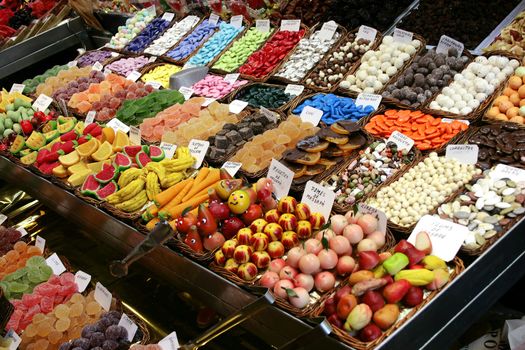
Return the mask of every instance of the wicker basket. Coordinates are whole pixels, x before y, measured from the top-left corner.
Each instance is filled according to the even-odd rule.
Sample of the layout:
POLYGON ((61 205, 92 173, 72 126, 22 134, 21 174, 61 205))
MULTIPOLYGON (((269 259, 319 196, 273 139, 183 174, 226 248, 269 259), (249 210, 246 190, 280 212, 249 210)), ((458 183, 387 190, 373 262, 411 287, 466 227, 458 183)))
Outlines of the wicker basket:
POLYGON ((103 209, 113 216, 127 222, 132 222, 140 217, 144 211, 144 209, 131 213, 128 213, 116 208, 116 207, 104 201, 98 206, 103 209))
MULTIPOLYGON (((119 56, 112 59, 105 64, 104 69, 105 70, 106 68, 114 74, 119 75, 121 75, 120 74, 113 71, 108 66, 115 62, 119 61, 123 59, 131 58, 135 58, 140 56, 148 58, 146 57, 149 57, 145 54, 127 54, 126 56, 122 55, 119 56)), ((139 71, 143 68, 149 64, 149 61, 139 68, 139 71)), ((125 77, 127 76, 122 76, 125 77)))
POLYGON ((86 202, 98 208, 98 207, 104 202, 100 200, 92 197, 87 196, 81 193, 80 188, 81 187, 74 189, 74 194, 81 199, 86 202))
MULTIPOLYGON (((282 85, 266 83, 251 82, 239 88, 231 97, 228 102, 232 102, 233 100, 238 99, 238 95, 245 90, 247 90, 254 86, 274 87, 277 88, 286 89, 282 85)), ((289 107, 296 103, 296 102, 305 92, 304 90, 301 94, 293 97, 287 102, 278 108, 267 108, 267 109, 284 113, 289 107)), ((258 108, 254 106, 250 107, 258 108)))
MULTIPOLYGON (((127 48, 131 42, 132 41, 136 38, 139 37, 142 32, 142 31, 136 35, 133 39, 128 42, 124 48, 120 50, 123 54, 128 55, 141 55, 147 47, 153 43, 153 41, 159 38, 169 29, 175 24, 177 23, 177 19, 174 17, 170 22, 168 26, 161 32, 157 35, 158 36, 147 45, 144 49, 139 52, 136 52, 128 51, 127 48)), ((151 22, 143 29, 143 32, 146 28, 151 22)))
POLYGON ((214 258, 216 250, 217 251, 221 249, 219 247, 212 251, 208 251, 201 253, 196 252, 189 247, 183 240, 181 236, 176 232, 175 234, 175 238, 169 242, 168 246, 176 251, 180 251, 183 255, 187 256, 193 260, 203 264, 207 264, 211 262, 214 258))

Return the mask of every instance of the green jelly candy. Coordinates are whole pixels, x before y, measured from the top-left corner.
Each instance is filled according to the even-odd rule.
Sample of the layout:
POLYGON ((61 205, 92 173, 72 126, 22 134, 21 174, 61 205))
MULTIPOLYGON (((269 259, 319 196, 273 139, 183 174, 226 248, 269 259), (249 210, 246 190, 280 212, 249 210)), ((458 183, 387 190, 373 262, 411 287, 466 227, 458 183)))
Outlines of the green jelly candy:
POLYGON ((383 262, 383 266, 391 276, 396 274, 404 268, 409 265, 409 260, 407 256, 405 254, 397 252, 383 262))
POLYGON ((41 256, 34 256, 30 258, 29 258, 26 263, 26 266, 31 267, 38 267, 44 265, 46 265, 45 259, 41 256))
POLYGON ((46 281, 50 278, 53 273, 53 271, 50 266, 45 265, 39 267, 41 279, 42 281, 46 281))
POLYGON ((11 282, 9 285, 9 290, 13 293, 23 293, 29 290, 30 288, 28 284, 21 283, 17 282, 11 282))
POLYGON ((32 269, 34 270, 30 270, 27 275, 27 278, 30 283, 36 284, 40 283, 41 279, 41 273, 39 269, 32 269))

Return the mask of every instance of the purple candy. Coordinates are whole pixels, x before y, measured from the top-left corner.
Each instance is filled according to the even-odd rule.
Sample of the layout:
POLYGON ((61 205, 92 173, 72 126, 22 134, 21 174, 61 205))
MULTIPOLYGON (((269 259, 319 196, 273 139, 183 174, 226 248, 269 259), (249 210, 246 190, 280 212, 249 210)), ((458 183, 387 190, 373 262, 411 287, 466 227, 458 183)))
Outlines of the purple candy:
POLYGON ((131 41, 126 48, 126 50, 132 52, 137 53, 141 52, 163 33, 171 23, 160 18, 156 18, 149 23, 140 34, 131 41))
POLYGON ((133 71, 139 71, 143 67, 149 62, 147 57, 142 56, 137 56, 139 57, 123 58, 113 62, 106 66, 110 71, 114 73, 125 77, 129 75, 133 71))
POLYGON ((93 65, 94 63, 99 62, 101 63, 105 61, 109 58, 111 57, 112 53, 108 51, 97 50, 95 51, 90 51, 86 53, 77 59, 77 66, 81 68, 82 67, 93 65))

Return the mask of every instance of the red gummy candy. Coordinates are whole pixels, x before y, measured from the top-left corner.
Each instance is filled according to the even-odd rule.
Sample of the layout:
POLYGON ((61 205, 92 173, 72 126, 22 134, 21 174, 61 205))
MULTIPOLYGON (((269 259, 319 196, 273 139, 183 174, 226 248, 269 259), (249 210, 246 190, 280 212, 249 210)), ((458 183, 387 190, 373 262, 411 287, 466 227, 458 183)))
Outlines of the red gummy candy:
POLYGON ((71 283, 75 283, 75 275, 71 273, 67 272, 65 272, 59 277, 60 279, 60 283, 61 285, 65 285, 71 283))
POLYGON ((59 276, 53 275, 49 278, 48 282, 49 284, 58 285, 62 284, 61 282, 61 278, 59 276))
POLYGON ((52 311, 54 307, 54 296, 52 297, 44 296, 46 297, 43 297, 40 303, 41 312, 45 314, 46 314, 52 311))
POLYGON ((61 286, 52 284, 46 283, 44 283, 39 285, 34 289, 38 288, 38 289, 37 293, 43 296, 52 297, 54 297, 58 292, 60 287, 61 286))
POLYGON ((22 304, 28 308, 39 304, 41 299, 41 296, 37 294, 24 294, 22 298, 22 304))

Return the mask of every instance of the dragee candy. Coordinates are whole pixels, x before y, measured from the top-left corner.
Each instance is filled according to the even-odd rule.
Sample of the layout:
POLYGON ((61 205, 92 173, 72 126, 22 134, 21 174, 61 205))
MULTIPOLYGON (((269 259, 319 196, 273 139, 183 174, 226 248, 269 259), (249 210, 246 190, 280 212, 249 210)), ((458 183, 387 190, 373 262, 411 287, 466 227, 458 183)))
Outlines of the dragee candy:
POLYGON ((127 45, 126 50, 135 53, 140 53, 150 44, 161 35, 170 24, 170 22, 161 18, 156 18, 150 22, 139 35, 138 35, 127 45))
POLYGON ((182 20, 174 25, 170 28, 161 36, 152 43, 144 52, 149 54, 156 55, 163 55, 167 51, 174 45, 196 25, 199 19, 195 16, 187 16, 182 20))
POLYGON ((90 51, 81 56, 77 59, 77 66, 81 68, 87 66, 91 66, 97 62, 101 63, 101 64, 108 59, 112 57, 112 53, 109 51, 100 50, 96 50, 94 51, 90 51))
POLYGON ((142 82, 156 82, 161 84, 165 88, 169 88, 170 76, 180 71, 181 69, 180 67, 175 65, 169 64, 166 64, 157 66, 150 70, 141 77, 142 82))
POLYGON ((216 24, 210 23, 208 19, 206 19, 199 24, 195 29, 174 48, 167 53, 167 56, 177 61, 186 59, 189 56, 219 28, 221 21, 216 24))
POLYGON ((155 15, 153 10, 152 12, 148 9, 143 9, 135 14, 133 17, 126 20, 125 26, 120 26, 117 33, 111 39, 107 46, 111 48, 120 49, 124 48, 130 41, 146 27, 149 22, 153 20, 155 15))
POLYGON ((134 57, 122 58, 112 62, 105 67, 112 72, 119 75, 126 77, 133 71, 138 71, 147 64, 149 63, 149 59, 144 56, 134 57))
POLYGON ((36 91, 36 95, 44 94, 48 96, 52 96, 56 90, 67 85, 70 82, 82 77, 89 77, 91 70, 91 66, 88 66, 81 68, 75 66, 66 70, 62 70, 55 76, 49 77, 42 83, 37 86, 36 91))
POLYGON ((270 109, 276 109, 281 107, 290 101, 294 96, 285 92, 285 88, 280 86, 272 86, 260 84, 254 84, 242 89, 236 94, 235 98, 249 103, 249 106, 257 108, 262 107, 260 106, 270 109))
POLYGON ((223 76, 211 75, 207 75, 206 77, 193 85, 192 88, 195 95, 200 96, 218 99, 223 98, 231 92, 239 87, 248 83, 248 81, 240 79, 237 80, 232 84, 224 80, 223 76))

